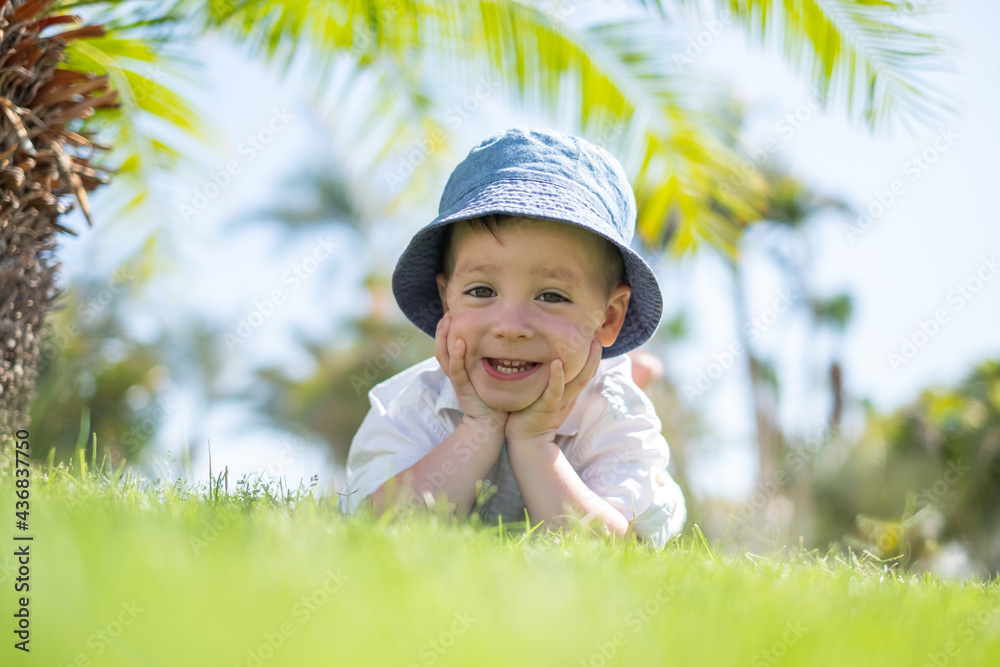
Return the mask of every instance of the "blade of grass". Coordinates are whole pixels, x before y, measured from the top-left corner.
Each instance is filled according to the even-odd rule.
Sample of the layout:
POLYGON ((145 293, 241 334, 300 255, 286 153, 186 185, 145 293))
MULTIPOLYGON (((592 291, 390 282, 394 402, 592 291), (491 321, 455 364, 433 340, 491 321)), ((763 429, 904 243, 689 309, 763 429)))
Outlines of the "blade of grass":
POLYGON ((97 468, 96 467, 97 439, 97 435, 95 431, 92 435, 92 443, 91 462, 90 467, 92 471, 97 468))
POLYGON ((715 559, 716 560, 715 556, 699 526, 696 524, 692 524, 692 530, 696 535, 699 539, 706 552, 714 563, 715 559))
POLYGON ((212 471, 211 451, 210 442, 210 438, 208 441, 208 454, 209 476, 209 485, 210 483, 209 494, 210 498, 214 498, 214 479, 212 471))
POLYGON ((83 481, 87 478, 87 468, 85 447, 87 434, 89 434, 90 425, 89 408, 85 406, 81 411, 81 425, 74 453, 80 465, 80 480, 83 481))

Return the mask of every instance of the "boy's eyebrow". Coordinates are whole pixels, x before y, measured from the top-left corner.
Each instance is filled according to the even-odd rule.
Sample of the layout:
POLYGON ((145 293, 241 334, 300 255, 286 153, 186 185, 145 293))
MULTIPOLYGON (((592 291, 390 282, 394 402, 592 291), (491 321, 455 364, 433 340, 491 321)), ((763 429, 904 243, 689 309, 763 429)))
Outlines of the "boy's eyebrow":
POLYGON ((463 264, 456 267, 454 271, 455 274, 466 273, 494 273, 499 270, 499 266, 495 264, 477 264, 473 265, 463 264))
POLYGON ((534 276, 551 278, 557 280, 567 283, 571 285, 576 285, 578 281, 578 276, 572 271, 563 267, 555 267, 545 266, 535 268, 530 274, 534 276))
MULTIPOLYGON (((537 277, 550 278, 574 285, 578 283, 578 276, 570 270, 563 267, 540 266, 532 270, 530 275, 537 277)), ((490 263, 486 264, 462 265, 456 268, 455 274, 466 273, 498 273, 503 269, 500 265, 490 263)))

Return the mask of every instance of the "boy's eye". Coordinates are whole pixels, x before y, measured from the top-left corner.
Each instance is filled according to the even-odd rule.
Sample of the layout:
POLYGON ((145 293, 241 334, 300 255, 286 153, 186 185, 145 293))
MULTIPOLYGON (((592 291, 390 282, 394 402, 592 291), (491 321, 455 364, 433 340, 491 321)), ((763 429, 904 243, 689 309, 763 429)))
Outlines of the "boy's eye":
POLYGON ((568 301, 569 300, 559 294, 551 292, 547 292, 542 294, 540 298, 550 303, 556 303, 568 301), (552 299, 548 299, 545 297, 555 297, 552 299))
POLYGON ((485 287, 475 287, 470 290, 467 293, 472 295, 478 298, 488 298, 492 295, 493 291, 491 288, 485 287))

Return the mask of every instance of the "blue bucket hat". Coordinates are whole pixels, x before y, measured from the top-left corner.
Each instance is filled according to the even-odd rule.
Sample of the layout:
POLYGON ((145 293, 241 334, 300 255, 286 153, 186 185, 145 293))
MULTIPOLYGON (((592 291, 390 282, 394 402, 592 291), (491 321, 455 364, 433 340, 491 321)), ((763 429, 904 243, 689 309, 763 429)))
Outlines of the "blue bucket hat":
POLYGON ((444 253, 443 240, 448 224, 493 213, 550 219, 580 226, 610 241, 619 249, 624 263, 626 283, 632 288, 625 319, 615 343, 603 349, 602 358, 617 356, 638 347, 654 334, 662 313, 662 296, 656 277, 648 265, 630 246, 636 222, 635 196, 620 163, 604 149, 580 138, 546 129, 516 127, 482 141, 456 166, 444 188, 437 217, 418 232, 400 257, 392 277, 392 291, 401 310, 418 328, 433 337, 444 313, 435 278, 442 270, 444 253))

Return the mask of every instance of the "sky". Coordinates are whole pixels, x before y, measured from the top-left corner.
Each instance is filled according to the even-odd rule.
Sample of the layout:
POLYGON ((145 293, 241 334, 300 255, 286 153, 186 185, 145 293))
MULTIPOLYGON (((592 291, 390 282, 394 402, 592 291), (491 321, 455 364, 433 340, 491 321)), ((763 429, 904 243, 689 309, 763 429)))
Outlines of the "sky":
MULTIPOLYGON (((783 242, 777 233, 755 229, 745 257, 749 319, 778 315, 761 331, 760 348, 776 360, 786 397, 781 404, 781 422, 791 431, 809 435, 823 428, 830 405, 816 387, 823 362, 834 349, 843 354, 847 394, 869 400, 881 413, 900 408, 929 386, 956 383, 979 361, 1000 357, 1000 269, 992 269, 1000 252, 1000 228, 989 206, 1000 140, 994 112, 1000 102, 1000 52, 988 27, 1000 25, 1000 7, 984 1, 950 4, 939 25, 960 44, 953 73, 934 77, 961 112, 938 127, 896 128, 874 135, 837 107, 818 109, 806 80, 775 53, 749 45, 738 26, 724 25, 695 63, 720 76, 747 105, 746 146, 752 154, 770 153, 817 191, 841 197, 871 216, 821 215, 810 226, 805 264, 811 291, 828 296, 847 291, 853 297, 854 315, 842 341, 816 335, 794 311, 779 312, 783 298, 774 264, 757 247, 783 242)), ((296 182, 301 164, 340 165, 356 178, 363 174, 344 147, 359 144, 357 120, 335 99, 317 105, 303 77, 268 69, 217 39, 204 39, 197 47, 207 75, 199 95, 213 128, 213 145, 199 153, 198 164, 170 176, 167 216, 179 267, 130 310, 129 325, 139 338, 178 324, 165 314, 185 310, 220 323, 228 333, 251 332, 228 352, 226 381, 232 388, 245 385, 250 367, 268 360, 304 377, 309 361, 294 351, 295 328, 337 345, 336 321, 368 310, 360 280, 371 264, 390 270, 411 234, 432 218, 448 171, 478 140, 514 125, 552 123, 529 113, 511 113, 491 88, 446 91, 463 117, 445 171, 433 174, 430 207, 408 211, 406 235, 380 233, 369 239, 336 225, 291 239, 268 224, 251 224, 260 211, 303 196, 296 182), (203 211, 190 215, 199 195, 208 202, 203 211)), ((196 388, 178 371, 167 389, 176 408, 167 415, 152 459, 162 462, 186 445, 193 449, 192 476, 207 478, 207 451, 190 438, 210 437, 214 471, 228 464, 232 475, 265 469, 292 482, 319 472, 323 488, 339 488, 343 478, 317 441, 257 426, 245 406, 227 405, 206 412, 196 388)), ((691 384, 730 348, 742 323, 733 313, 730 274, 717 255, 709 251, 680 261, 654 262, 664 290, 665 316, 684 310, 689 316, 690 334, 665 361, 670 376, 681 386, 691 384)), ((735 363, 688 405, 702 412, 709 431, 690 472, 696 492, 737 497, 749 493, 755 473, 753 418, 741 365, 735 363)), ((114 245, 123 243, 121 233, 98 229, 64 241, 62 281, 93 273, 114 245)), ((846 426, 859 428, 858 405, 851 405, 846 426)), ((708 26, 691 20, 692 40, 708 26)))

